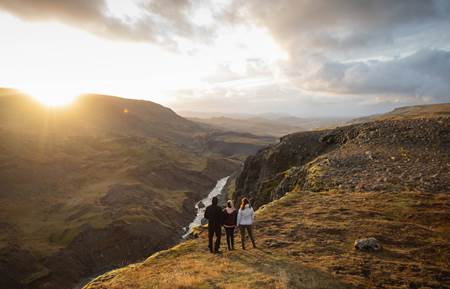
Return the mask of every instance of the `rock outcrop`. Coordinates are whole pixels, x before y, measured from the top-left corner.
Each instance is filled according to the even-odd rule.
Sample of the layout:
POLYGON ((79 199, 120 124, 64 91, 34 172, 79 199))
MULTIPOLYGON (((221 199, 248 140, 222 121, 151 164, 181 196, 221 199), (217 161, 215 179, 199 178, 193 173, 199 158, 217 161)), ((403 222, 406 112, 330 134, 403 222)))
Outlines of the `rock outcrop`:
POLYGON ((354 242, 354 245, 355 249, 363 251, 378 251, 382 250, 382 246, 380 242, 375 238, 372 237, 370 238, 359 239, 354 242))
POLYGON ((272 145, 246 160, 243 171, 236 182, 237 199, 243 196, 253 198, 256 207, 281 197, 287 192, 297 187, 304 190, 320 191, 327 190, 352 191, 419 190, 426 192, 440 192, 449 191, 450 179, 443 168, 448 169, 450 138, 450 122, 448 117, 438 117, 430 119, 390 120, 364 123, 323 131, 292 134, 282 138, 278 144, 272 145))

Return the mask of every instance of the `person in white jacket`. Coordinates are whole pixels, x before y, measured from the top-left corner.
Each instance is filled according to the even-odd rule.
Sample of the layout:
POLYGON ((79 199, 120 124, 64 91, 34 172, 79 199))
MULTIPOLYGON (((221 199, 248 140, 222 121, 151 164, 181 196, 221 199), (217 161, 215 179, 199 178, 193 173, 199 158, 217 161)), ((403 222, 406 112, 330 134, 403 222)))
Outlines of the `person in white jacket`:
POLYGON ((241 201, 241 205, 239 211, 238 210, 237 222, 237 226, 239 227, 241 238, 242 249, 245 250, 245 231, 247 230, 249 236, 251 240, 253 247, 256 248, 256 245, 253 233, 254 210, 253 209, 250 205, 248 199, 244 197, 241 201))

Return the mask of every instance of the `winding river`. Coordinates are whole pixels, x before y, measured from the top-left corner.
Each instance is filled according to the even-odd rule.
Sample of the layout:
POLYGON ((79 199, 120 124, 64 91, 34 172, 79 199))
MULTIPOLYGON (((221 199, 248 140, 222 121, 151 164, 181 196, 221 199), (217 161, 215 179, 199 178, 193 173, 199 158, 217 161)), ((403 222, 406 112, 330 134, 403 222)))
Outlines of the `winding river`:
POLYGON ((212 198, 221 194, 229 178, 229 176, 227 176, 217 181, 216 185, 210 192, 207 197, 196 203, 195 206, 197 213, 194 219, 189 225, 188 227, 185 227, 186 232, 183 236, 183 238, 186 238, 192 231, 194 227, 201 225, 205 210, 207 206, 211 205, 212 201, 211 203, 212 198), (204 206, 199 206, 200 203, 204 204, 202 205, 204 206))
MULTIPOLYGON (((187 226, 184 229, 186 233, 183 236, 183 240, 192 232, 193 228, 202 224, 202 221, 206 207, 210 205, 212 198, 221 194, 229 178, 229 176, 223 178, 218 180, 215 187, 211 190, 207 197, 196 203, 195 206, 197 213, 193 221, 187 226), (203 203, 204 206, 199 206, 200 203, 203 203)), ((92 276, 82 279, 78 285, 73 288, 75 289, 80 289, 97 276, 103 273, 103 271, 92 276)))

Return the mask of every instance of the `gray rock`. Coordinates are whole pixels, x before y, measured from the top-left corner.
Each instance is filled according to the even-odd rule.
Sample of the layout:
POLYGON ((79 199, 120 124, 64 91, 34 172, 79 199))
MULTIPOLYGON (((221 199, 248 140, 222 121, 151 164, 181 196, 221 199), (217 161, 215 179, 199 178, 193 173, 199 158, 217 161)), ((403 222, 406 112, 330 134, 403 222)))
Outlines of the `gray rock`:
POLYGON ((205 204, 201 201, 199 201, 197 205, 199 209, 200 208, 204 208, 205 206, 205 204))
POLYGON ((354 245, 355 249, 363 251, 378 251, 382 249, 382 246, 380 242, 376 239, 372 237, 370 238, 359 239, 354 242, 354 245))

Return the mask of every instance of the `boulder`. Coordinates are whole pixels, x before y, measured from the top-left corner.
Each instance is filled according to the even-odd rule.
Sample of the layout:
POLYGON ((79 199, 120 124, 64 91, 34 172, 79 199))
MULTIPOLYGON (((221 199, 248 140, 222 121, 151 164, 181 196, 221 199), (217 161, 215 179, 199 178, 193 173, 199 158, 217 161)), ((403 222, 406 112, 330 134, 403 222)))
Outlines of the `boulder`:
POLYGON ((381 243, 376 239, 372 237, 370 238, 359 239, 354 242, 354 245, 355 249, 363 251, 378 251, 382 249, 381 243))

